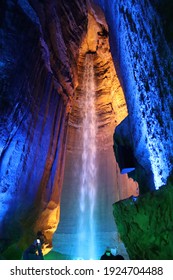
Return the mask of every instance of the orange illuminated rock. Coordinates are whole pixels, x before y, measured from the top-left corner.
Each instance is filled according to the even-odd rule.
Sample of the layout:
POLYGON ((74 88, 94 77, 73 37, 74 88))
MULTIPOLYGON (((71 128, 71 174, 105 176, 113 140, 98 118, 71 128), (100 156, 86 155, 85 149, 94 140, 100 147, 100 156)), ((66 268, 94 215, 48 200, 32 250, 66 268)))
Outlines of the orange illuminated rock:
POLYGON ((95 72, 96 88, 96 107, 98 118, 98 126, 102 127, 106 125, 114 124, 114 129, 127 115, 127 108, 125 99, 124 94, 117 76, 111 54, 109 45, 108 28, 102 14, 102 22, 97 21, 96 13, 94 15, 91 11, 88 15, 88 27, 86 36, 84 38, 79 51, 78 68, 78 85, 75 92, 73 103, 73 108, 70 117, 70 125, 77 126, 81 124, 81 115, 82 107, 81 109, 82 99, 84 98, 82 90, 82 83, 84 67, 84 58, 87 53, 93 53, 94 68, 95 72))

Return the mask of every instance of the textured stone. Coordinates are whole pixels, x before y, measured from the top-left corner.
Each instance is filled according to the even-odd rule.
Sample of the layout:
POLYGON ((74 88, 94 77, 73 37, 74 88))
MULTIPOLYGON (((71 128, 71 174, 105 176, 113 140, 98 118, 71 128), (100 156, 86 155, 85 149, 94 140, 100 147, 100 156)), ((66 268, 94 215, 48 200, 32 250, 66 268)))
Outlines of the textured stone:
MULTIPOLYGON (((84 61, 86 53, 91 52, 93 53, 94 68, 95 72, 96 88, 96 104, 98 127, 102 128, 102 127, 113 124, 114 122, 114 126, 120 123, 127 115, 127 110, 123 92, 116 73, 110 52, 108 32, 108 28, 104 18, 103 13, 101 19, 102 19, 101 24, 98 19, 97 10, 90 9, 88 16, 88 27, 86 35, 83 39, 79 52, 78 65, 78 85, 76 89, 74 98, 73 103, 73 108, 70 117, 69 124, 73 126, 81 126, 81 120, 83 111, 82 107, 84 96, 82 89, 83 85, 83 81, 84 61)), ((99 129, 99 130, 102 135, 102 129, 99 129)), ((101 13, 99 10, 99 16, 101 13)))

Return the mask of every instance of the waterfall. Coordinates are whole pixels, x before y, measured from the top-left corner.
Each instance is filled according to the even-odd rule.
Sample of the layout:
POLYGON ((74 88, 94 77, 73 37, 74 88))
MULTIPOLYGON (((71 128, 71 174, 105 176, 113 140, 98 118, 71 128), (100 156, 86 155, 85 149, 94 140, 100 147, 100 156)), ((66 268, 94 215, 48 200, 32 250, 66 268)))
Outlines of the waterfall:
POLYGON ((80 192, 79 201, 80 205, 79 222, 79 242, 78 255, 84 258, 90 259, 94 259, 96 255, 95 248, 95 240, 94 236, 95 228, 94 217, 95 203, 97 188, 97 180, 96 147, 96 139, 97 125, 96 120, 95 97, 95 84, 93 64, 93 54, 87 54, 85 60, 84 72, 83 81, 83 90, 84 100, 83 107, 82 136, 82 169, 80 177, 80 192))
POLYGON ((96 99, 95 94, 96 90, 93 61, 94 54, 87 54, 84 63, 84 68, 82 80, 83 82, 77 97, 78 97, 81 110, 82 124, 73 130, 69 129, 67 156, 64 180, 61 199, 60 214, 60 222, 53 238, 53 245, 54 251, 58 252, 63 255, 62 257, 66 259, 99 259, 101 255, 105 252, 106 247, 114 248, 117 247, 119 251, 125 256, 126 252, 123 244, 119 242, 117 230, 112 212, 112 205, 115 201, 116 184, 117 180, 115 159, 113 153, 112 146, 105 148, 100 142, 100 138, 98 126, 98 120, 96 116, 96 99))

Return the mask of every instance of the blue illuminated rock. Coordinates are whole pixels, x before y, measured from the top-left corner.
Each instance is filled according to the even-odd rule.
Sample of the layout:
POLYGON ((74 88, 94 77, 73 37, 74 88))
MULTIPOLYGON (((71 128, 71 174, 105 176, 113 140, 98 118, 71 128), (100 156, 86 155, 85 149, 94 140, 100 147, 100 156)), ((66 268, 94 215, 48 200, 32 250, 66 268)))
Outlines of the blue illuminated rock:
POLYGON ((129 114, 130 132, 134 154, 138 162, 145 170, 150 169, 153 174, 153 183, 156 189, 165 184, 170 173, 171 175, 173 154, 172 146, 173 138, 172 104, 173 100, 173 87, 171 77, 173 70, 173 59, 172 44, 173 40, 172 33, 172 21, 169 10, 172 8, 172 2, 168 0, 163 5, 162 1, 152 1, 152 3, 145 1, 113 1, 95 0, 94 2, 100 5, 104 12, 109 28, 111 52, 113 56, 114 61, 125 95, 129 114))

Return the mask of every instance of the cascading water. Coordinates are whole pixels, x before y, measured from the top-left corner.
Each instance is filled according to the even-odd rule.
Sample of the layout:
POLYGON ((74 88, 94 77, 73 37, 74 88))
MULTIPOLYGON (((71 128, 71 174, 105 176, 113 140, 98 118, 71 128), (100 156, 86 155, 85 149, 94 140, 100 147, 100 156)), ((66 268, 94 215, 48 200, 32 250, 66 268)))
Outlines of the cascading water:
POLYGON ((97 189, 96 150, 96 137, 97 125, 96 120, 95 97, 95 84, 93 64, 93 54, 87 54, 85 60, 85 64, 83 82, 83 92, 84 96, 83 113, 84 111, 83 121, 82 146, 83 144, 82 157, 82 169, 80 181, 80 197, 79 230, 79 240, 78 255, 84 258, 89 259, 93 259, 96 257, 94 232, 95 232, 94 218, 95 202, 97 189))
POLYGON ((66 164, 64 180, 61 199, 61 205, 60 222, 53 238, 53 246, 54 250, 62 254, 64 258, 71 259, 99 259, 101 255, 105 252, 106 247, 115 248, 115 246, 119 248, 119 252, 126 254, 126 252, 123 244, 119 242, 115 223, 112 212, 112 204, 115 203, 117 178, 114 170, 116 170, 115 159, 113 154, 112 147, 108 148, 103 145, 100 141, 100 132, 98 128, 99 120, 96 116, 96 98, 95 94, 96 90, 94 72, 94 54, 86 54, 82 82, 82 91, 78 92, 78 100, 81 107, 82 119, 82 123, 76 128, 69 127, 68 144, 66 164))

